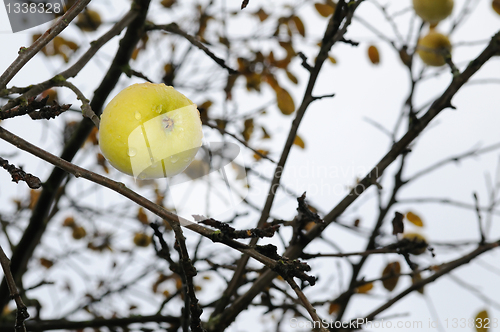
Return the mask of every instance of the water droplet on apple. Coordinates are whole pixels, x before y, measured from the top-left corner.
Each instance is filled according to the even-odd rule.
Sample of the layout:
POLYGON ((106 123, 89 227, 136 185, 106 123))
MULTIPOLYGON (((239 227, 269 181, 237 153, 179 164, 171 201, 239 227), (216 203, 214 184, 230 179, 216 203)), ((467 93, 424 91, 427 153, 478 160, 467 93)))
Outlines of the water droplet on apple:
POLYGON ((172 163, 176 163, 179 159, 179 157, 174 155, 170 157, 171 164, 172 163))
POLYGON ((186 158, 185 157, 184 162, 190 162, 190 158, 186 158))
POLYGON ((157 106, 154 108, 154 111, 158 113, 162 113, 162 106, 161 104, 157 106))
POLYGON ((142 117, 140 112, 136 111, 135 114, 135 116, 136 120, 140 120, 142 117))
POLYGON ((132 157, 136 155, 136 150, 132 148, 130 148, 127 153, 130 157, 132 157))

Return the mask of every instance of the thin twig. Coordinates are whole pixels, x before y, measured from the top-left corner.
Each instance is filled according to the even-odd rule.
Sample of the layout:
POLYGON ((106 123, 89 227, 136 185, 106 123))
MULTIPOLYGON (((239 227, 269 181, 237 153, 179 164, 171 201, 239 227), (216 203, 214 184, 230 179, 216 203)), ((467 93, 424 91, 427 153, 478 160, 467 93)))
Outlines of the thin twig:
POLYGON ((70 82, 66 80, 62 80, 57 86, 63 86, 68 88, 72 90, 76 95, 78 100, 82 101, 82 105, 81 107, 83 116, 89 118, 94 124, 98 129, 100 125, 100 120, 99 118, 92 109, 89 103, 89 101, 77 87, 70 82))
POLYGON ((338 257, 361 256, 368 256, 373 254, 377 254, 398 253, 398 249, 384 248, 378 248, 380 249, 375 249, 357 252, 341 253, 332 253, 324 254, 320 253, 316 254, 307 254, 305 253, 301 254, 301 258, 307 259, 316 258, 321 257, 319 258, 328 257, 338 257))
POLYGON ((378 314, 384 311, 413 291, 417 290, 445 275, 457 268, 468 263, 473 259, 482 254, 499 246, 500 245, 500 241, 482 244, 476 249, 468 254, 453 261, 440 265, 438 270, 432 275, 415 283, 373 311, 369 314, 365 316, 364 321, 372 321, 378 314))
POLYGON ((90 43, 90 47, 78 60, 78 61, 69 68, 50 79, 39 84, 23 88, 10 88, 8 91, 9 94, 14 93, 22 93, 23 95, 10 101, 0 109, 4 111, 13 107, 18 104, 22 100, 26 100, 36 96, 42 92, 54 86, 57 82, 56 77, 60 77, 67 79, 76 76, 93 57, 101 47, 105 45, 110 40, 117 35, 137 17, 137 11, 131 10, 107 32, 98 39, 90 43))
MULTIPOLYGON (((475 205, 462 202, 446 198, 432 197, 416 197, 414 198, 410 198, 398 199, 398 204, 407 204, 424 203, 445 204, 458 207, 465 209, 470 209, 475 210, 475 205)), ((500 215, 500 211, 492 209, 491 212, 488 207, 484 207, 478 206, 479 210, 489 212, 496 215, 500 215)))
POLYGON ((114 181, 108 178, 80 167, 58 157, 32 144, 13 134, 0 126, 0 138, 16 146, 20 149, 28 152, 77 177, 81 177, 110 189, 126 197, 147 209, 161 218, 181 225, 215 242, 219 242, 250 256, 270 268, 277 268, 278 264, 274 259, 271 259, 248 246, 237 241, 219 236, 220 232, 215 232, 198 224, 189 221, 167 210, 161 206, 156 204, 126 187, 123 183, 114 181))
POLYGON ((426 175, 435 170, 449 163, 453 162, 457 162, 465 158, 473 156, 478 156, 482 154, 486 153, 500 149, 500 142, 487 146, 483 148, 475 148, 463 153, 453 156, 449 157, 438 162, 430 166, 423 169, 415 174, 411 176, 405 181, 408 182, 413 181, 422 176, 426 175))
POLYGON ((173 247, 178 251, 180 258, 180 265, 185 282, 186 290, 186 299, 189 307, 185 308, 187 313, 191 313, 190 322, 191 331, 196 332, 206 332, 206 330, 202 327, 201 318, 203 311, 200 306, 195 293, 195 288, 193 278, 197 273, 196 269, 190 259, 189 254, 187 249, 183 232, 179 224, 176 224, 171 222, 169 223, 175 234, 176 240, 176 246, 173 247))
POLYGON ((0 77, 0 90, 4 89, 9 82, 30 59, 34 56, 54 38, 60 34, 69 24, 88 4, 92 0, 78 0, 63 16, 59 18, 55 25, 50 28, 29 47, 27 48, 21 48, 19 55, 14 61, 0 77))
POLYGON ((263 158, 275 164, 277 163, 272 159, 266 155, 248 145, 248 143, 243 140, 239 138, 235 135, 218 126, 205 121, 204 120, 203 125, 204 125, 213 129, 214 129, 218 130, 221 134, 230 136, 232 137, 249 149, 262 158, 263 158))
MULTIPOLYGON (((287 248, 283 256, 291 258, 299 257, 303 249, 313 240, 321 235, 326 226, 333 222, 365 191, 373 184, 373 179, 377 179, 401 154, 406 151, 408 146, 428 125, 442 110, 450 106, 451 100, 456 93, 491 57, 495 56, 500 49, 500 32, 497 32, 491 39, 489 44, 477 58, 459 75, 453 79, 449 86, 441 96, 435 100, 425 115, 418 119, 419 120, 398 142, 393 145, 391 149, 380 161, 358 184, 343 200, 324 217, 325 225, 316 225, 311 229, 302 237, 302 241, 287 248)), ((220 319, 221 323, 225 325, 233 321, 238 314, 247 307, 254 297, 262 291, 277 274, 272 271, 267 271, 258 278, 247 292, 234 301, 230 308, 226 308, 220 319)), ((421 285, 415 288, 420 289, 421 285)))
POLYGON ((482 219, 479 204, 479 200, 477 195, 474 191, 473 196, 475 204, 476 213, 478 218, 478 223, 481 240, 480 243, 483 244, 485 243, 485 236, 483 227, 482 223, 482 219))
MULTIPOLYGON (((349 6, 346 5, 344 0, 340 0, 324 34, 320 50, 316 58, 315 65, 310 72, 310 76, 302 102, 297 111, 279 161, 275 169, 265 204, 256 227, 261 227, 267 222, 281 178, 282 174, 292 146, 298 131, 299 126, 309 105, 313 102, 312 92, 323 64, 326 59, 331 48, 335 43, 342 39, 350 24, 355 10, 363 0, 361 0, 349 6), (345 14, 344 7, 347 7, 345 14)), ((236 291, 248 260, 248 256, 242 256, 238 263, 238 267, 216 308, 211 316, 221 314, 233 293, 236 291)), ((256 245, 257 239, 252 239, 249 245, 256 245)), ((232 321, 235 315, 227 320, 232 321)), ((222 323, 227 325, 227 322, 222 323)))
POLYGON ((0 120, 26 115, 27 114, 34 120, 55 118, 70 108, 71 104, 59 105, 54 100, 53 105, 46 105, 49 97, 47 96, 41 100, 37 100, 33 97, 27 100, 25 105, 20 105, 2 112, 0 110, 0 120))
MULTIPOLYGON (((118 49, 109 68, 94 93, 91 103, 92 109, 99 115, 107 98, 116 85, 122 73, 122 68, 128 64, 134 49, 143 34, 143 29, 149 6, 150 0, 134 0, 129 13, 107 33, 102 37, 96 47, 92 44, 90 49, 81 58, 81 66, 88 62, 99 48, 114 36, 118 34, 128 24, 128 28, 120 41, 118 49)), ((16 279, 21 278, 26 271, 28 262, 39 243, 53 212, 57 211, 57 204, 59 197, 58 191, 63 181, 67 177, 67 173, 55 166, 48 178, 33 210, 28 225, 25 229, 23 235, 13 250, 11 270, 16 279)), ((72 160, 94 127, 94 123, 84 117, 72 136, 65 145, 61 154, 61 158, 68 161, 72 160)), ((34 97, 57 82, 50 80, 35 87, 25 94, 33 93, 34 97), (44 83, 48 86, 44 87, 44 83)), ((6 285, 4 281, 0 286, 0 309, 8 299, 8 290, 6 285)), ((75 75, 82 68, 73 66, 75 75)), ((67 79, 64 72, 60 75, 67 79)))
POLYGON ((306 309, 313 320, 314 321, 314 325, 316 328, 319 324, 319 330, 323 332, 327 332, 328 330, 323 326, 322 321, 318 315, 315 308, 312 306, 310 302, 295 282, 292 277, 287 277, 286 280, 297 295, 303 305, 306 309))
MULTIPOLYGON (((118 327, 125 327, 132 324, 143 323, 168 323, 174 326, 179 326, 179 318, 169 315, 154 315, 148 316, 132 315, 128 317, 104 319, 100 317, 92 320, 73 321, 64 319, 54 320, 30 320, 26 322, 27 328, 31 331, 67 330, 65 331, 78 330, 82 330, 88 328, 97 328, 108 327, 114 330, 118 327)), ((11 327, 2 322, 0 325, 0 331, 8 331, 7 329, 11 327)))
POLYGON ((7 170, 11 175, 13 182, 17 183, 24 180, 31 189, 37 189, 41 187, 41 182, 39 178, 29 173, 24 172, 22 169, 10 164, 9 164, 8 160, 6 160, 0 157, 0 166, 7 170))
POLYGON ((15 300, 17 310, 15 326, 15 332, 26 332, 26 328, 24 322, 26 320, 29 318, 29 314, 27 308, 23 302, 19 293, 13 276, 10 270, 10 261, 3 250, 3 249, 0 245, 0 263, 5 276, 6 281, 9 288, 11 298, 15 300))
POLYGON ((229 74, 238 74, 239 72, 226 65, 225 61, 217 56, 212 52, 195 37, 190 35, 186 32, 181 29, 176 23, 172 23, 164 25, 152 25, 147 28, 147 30, 163 30, 175 34, 179 35, 183 37, 187 40, 193 45, 197 47, 203 51, 220 66, 228 70, 229 74))

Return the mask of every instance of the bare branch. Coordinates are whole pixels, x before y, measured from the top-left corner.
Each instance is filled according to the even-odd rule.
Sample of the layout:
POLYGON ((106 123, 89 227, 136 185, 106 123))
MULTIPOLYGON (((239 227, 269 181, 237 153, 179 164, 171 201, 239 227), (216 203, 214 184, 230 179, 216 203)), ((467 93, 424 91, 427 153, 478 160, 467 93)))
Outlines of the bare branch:
POLYGON ((14 328, 16 332, 26 332, 25 321, 29 318, 29 314, 27 308, 23 302, 19 293, 13 276, 10 270, 10 261, 3 250, 3 249, 0 245, 0 263, 5 276, 10 293, 11 298, 15 300, 17 308, 16 320, 14 328))
POLYGON ((59 18, 55 25, 50 28, 28 48, 22 48, 19 53, 19 55, 15 60, 0 77, 0 90, 4 89, 10 81, 28 61, 53 39, 63 31, 69 24, 88 4, 92 0, 78 0, 63 16, 59 18))
POLYGON ((148 26, 147 30, 158 30, 158 29, 173 33, 181 36, 188 40, 191 44, 197 47, 203 51, 220 66, 228 70, 229 74, 238 74, 238 71, 233 69, 226 65, 225 61, 217 56, 212 52, 195 37, 190 35, 184 31, 175 23, 172 23, 164 25, 154 25, 148 26))
POLYGON ((9 164, 8 161, 0 157, 0 166, 7 170, 12 176, 12 181, 17 183, 24 180, 31 189, 37 189, 41 187, 41 182, 39 178, 23 171, 22 168, 18 168, 13 165, 9 164))
POLYGON ((72 90, 76 95, 78 100, 79 100, 83 103, 81 107, 83 116, 90 119, 98 129, 100 125, 100 120, 99 118, 92 109, 89 103, 89 101, 77 87, 70 82, 65 80, 61 80, 61 82, 57 85, 59 86, 63 86, 68 88, 72 90))

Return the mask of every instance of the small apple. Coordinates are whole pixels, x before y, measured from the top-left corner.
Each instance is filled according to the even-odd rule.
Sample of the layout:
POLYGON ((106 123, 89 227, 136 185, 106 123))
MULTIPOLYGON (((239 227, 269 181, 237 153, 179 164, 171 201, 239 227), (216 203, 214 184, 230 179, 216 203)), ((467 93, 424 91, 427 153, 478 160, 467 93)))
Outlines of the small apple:
POLYGON ((143 83, 129 86, 116 95, 109 103, 102 114, 99 131, 99 143, 102 153, 112 166, 124 173, 143 179, 170 177, 180 173, 191 163, 201 145, 203 136, 200 116, 195 104, 172 87, 161 84, 143 83))
POLYGON ((426 251, 428 244, 425 238, 425 237, 418 233, 406 233, 403 235, 403 239, 405 239, 417 248, 411 249, 413 250, 409 253, 416 255, 420 255, 424 253, 426 251))
POLYGON ((424 20, 430 23, 436 23, 448 17, 451 13, 453 9, 454 5, 454 0, 413 0, 413 6, 416 14, 424 20))
POLYGON ((436 30, 431 29, 427 35, 423 37, 418 41, 417 50, 418 54, 424 63, 430 66, 441 66, 446 63, 445 58, 445 54, 451 51, 451 44, 447 36, 435 31, 436 30))
POLYGON ((152 241, 152 238, 146 234, 144 233, 136 233, 134 236, 133 241, 136 246, 141 247, 146 247, 150 245, 152 241))

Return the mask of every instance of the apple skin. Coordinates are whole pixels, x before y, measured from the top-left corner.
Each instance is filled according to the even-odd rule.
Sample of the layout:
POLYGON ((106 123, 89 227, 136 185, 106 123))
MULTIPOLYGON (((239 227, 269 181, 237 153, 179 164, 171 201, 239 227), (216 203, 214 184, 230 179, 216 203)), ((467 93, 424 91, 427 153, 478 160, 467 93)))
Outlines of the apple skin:
POLYGON ((438 32, 431 30, 428 34, 420 39, 417 46, 417 52, 420 57, 424 63, 430 66, 443 66, 446 62, 445 57, 439 52, 447 49, 450 53, 452 48, 448 37, 438 32))
POLYGON ((430 23, 436 23, 448 17, 452 12, 454 5, 454 0, 413 0, 413 6, 416 14, 424 20, 430 23))
POLYGON ((102 114, 99 131, 99 143, 102 153, 112 166, 124 173, 143 179, 170 177, 182 172, 192 161, 201 145, 203 136, 200 116, 195 104, 172 87, 164 84, 142 83, 129 86, 116 95, 108 104, 102 114))

